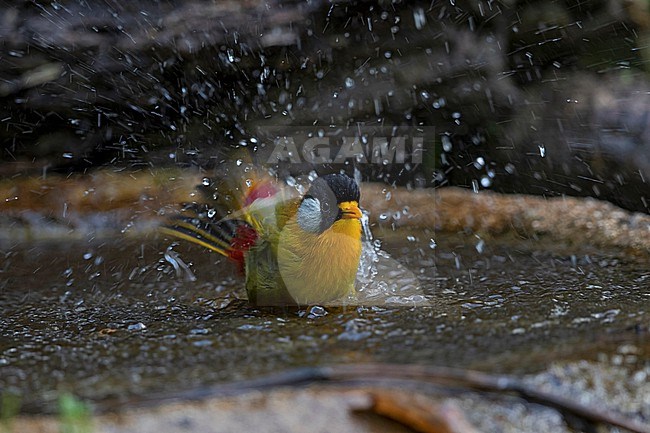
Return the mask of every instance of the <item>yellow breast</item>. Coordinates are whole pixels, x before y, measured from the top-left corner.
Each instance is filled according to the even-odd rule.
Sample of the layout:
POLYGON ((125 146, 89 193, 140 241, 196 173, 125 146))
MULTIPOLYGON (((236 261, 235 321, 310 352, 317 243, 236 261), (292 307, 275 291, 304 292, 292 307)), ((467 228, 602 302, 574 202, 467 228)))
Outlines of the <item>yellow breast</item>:
POLYGON ((340 219, 321 234, 310 234, 301 229, 293 217, 287 223, 279 234, 277 254, 279 270, 287 290, 297 303, 302 304, 326 303, 353 293, 361 251, 361 222, 357 219, 340 219))

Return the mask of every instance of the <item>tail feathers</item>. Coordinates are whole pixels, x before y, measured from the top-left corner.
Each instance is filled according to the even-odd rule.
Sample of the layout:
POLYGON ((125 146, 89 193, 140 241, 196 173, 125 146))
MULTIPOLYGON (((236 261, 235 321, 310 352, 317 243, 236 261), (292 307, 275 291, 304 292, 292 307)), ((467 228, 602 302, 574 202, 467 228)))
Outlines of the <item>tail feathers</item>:
POLYGON ((260 224, 265 214, 260 219, 260 210, 255 208, 254 203, 263 202, 268 208, 268 199, 275 196, 278 192, 274 179, 270 174, 258 170, 248 171, 241 167, 242 171, 241 176, 234 176, 233 172, 221 173, 228 175, 215 180, 205 177, 196 190, 205 198, 200 202, 184 203, 180 215, 167 220, 160 230, 167 234, 202 246, 225 256, 239 264, 241 271, 244 267, 244 255, 257 241, 262 228, 260 224), (236 183, 233 179, 239 179, 236 183))
POLYGON ((161 231, 169 235, 195 243, 225 256, 236 262, 243 271, 245 253, 257 242, 257 232, 245 221, 234 219, 227 219, 216 222, 210 222, 197 218, 178 216, 168 221, 165 225, 161 227, 161 231))

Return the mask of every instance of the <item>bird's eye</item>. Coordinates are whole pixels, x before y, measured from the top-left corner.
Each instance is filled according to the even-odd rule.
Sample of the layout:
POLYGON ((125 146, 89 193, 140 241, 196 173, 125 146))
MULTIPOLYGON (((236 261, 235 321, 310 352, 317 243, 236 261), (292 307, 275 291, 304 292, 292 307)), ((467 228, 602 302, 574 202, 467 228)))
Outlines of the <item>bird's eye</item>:
POLYGON ((326 213, 330 211, 330 204, 327 202, 323 202, 321 206, 322 211, 326 213))

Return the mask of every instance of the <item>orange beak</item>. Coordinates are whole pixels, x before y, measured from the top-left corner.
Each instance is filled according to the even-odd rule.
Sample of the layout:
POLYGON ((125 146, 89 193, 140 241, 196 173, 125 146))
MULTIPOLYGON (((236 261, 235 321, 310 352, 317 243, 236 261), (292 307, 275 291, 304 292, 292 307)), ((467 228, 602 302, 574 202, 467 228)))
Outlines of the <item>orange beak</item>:
POLYGON ((362 214, 356 201, 346 201, 348 202, 343 202, 339 204, 339 208, 341 209, 342 213, 342 219, 361 219, 362 214))

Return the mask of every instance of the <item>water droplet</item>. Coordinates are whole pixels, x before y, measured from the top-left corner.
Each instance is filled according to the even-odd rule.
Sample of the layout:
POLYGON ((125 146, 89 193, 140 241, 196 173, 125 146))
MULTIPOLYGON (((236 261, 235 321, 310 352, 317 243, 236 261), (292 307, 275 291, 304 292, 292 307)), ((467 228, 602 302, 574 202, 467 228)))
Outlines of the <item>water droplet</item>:
POLYGON ((429 243, 429 247, 430 249, 434 249, 438 246, 437 245, 436 241, 432 238, 431 238, 429 243))
POLYGON ((441 138, 442 145, 445 152, 450 152, 452 149, 452 143, 450 137, 447 135, 443 135, 441 138))
POLYGON ((355 84, 355 82, 353 78, 349 77, 348 76, 345 80, 345 84, 346 88, 353 88, 355 84))
POLYGON ((92 258, 93 256, 93 254, 89 252, 88 252, 83 255, 84 260, 88 260, 92 258))
POLYGON ((484 250, 485 245, 485 241, 482 239, 480 239, 475 248, 479 254, 482 254, 484 250))
POLYGON ((59 297, 59 302, 63 303, 63 302, 67 301, 67 300, 71 294, 71 292, 70 291, 66 291, 64 294, 59 297))
POLYGON ((127 329, 130 331, 140 331, 146 329, 146 325, 140 322, 137 323, 129 325, 127 329))
POLYGON ((417 30, 421 30, 423 28, 426 23, 426 16, 423 9, 421 8, 415 8, 413 12, 414 23, 417 30))
POLYGON ((208 177, 204 177, 202 180, 202 185, 206 186, 210 186, 210 179, 208 177))

